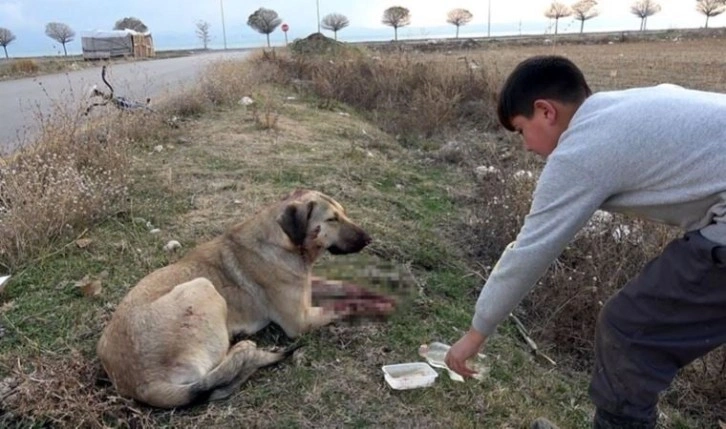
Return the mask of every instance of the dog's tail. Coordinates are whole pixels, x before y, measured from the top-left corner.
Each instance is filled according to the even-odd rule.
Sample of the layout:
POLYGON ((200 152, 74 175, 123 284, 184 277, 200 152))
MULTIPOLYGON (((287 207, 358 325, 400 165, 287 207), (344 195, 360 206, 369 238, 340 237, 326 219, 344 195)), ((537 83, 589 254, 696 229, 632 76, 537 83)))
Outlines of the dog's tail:
POLYGON ((296 344, 278 352, 258 349, 252 341, 241 341, 232 347, 223 361, 197 381, 189 384, 175 384, 167 382, 152 383, 146 391, 145 402, 157 407, 168 408, 193 405, 209 401, 224 399, 237 391, 240 385, 250 377, 257 369, 277 363, 292 355, 302 345, 296 344))

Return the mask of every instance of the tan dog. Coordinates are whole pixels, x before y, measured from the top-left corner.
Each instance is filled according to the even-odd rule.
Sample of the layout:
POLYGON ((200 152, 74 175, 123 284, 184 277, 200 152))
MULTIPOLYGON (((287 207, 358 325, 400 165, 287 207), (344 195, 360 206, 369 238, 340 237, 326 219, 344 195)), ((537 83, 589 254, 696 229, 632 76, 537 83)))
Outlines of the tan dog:
POLYGON ((98 342, 97 351, 103 366, 119 393, 154 406, 167 408, 228 397, 256 370, 284 359, 289 352, 274 352, 257 349, 252 341, 242 341, 230 347, 230 341, 237 334, 253 334, 272 322, 279 325, 290 338, 329 323, 339 316, 311 305, 311 271, 313 263, 325 250, 338 254, 358 252, 371 241, 369 235, 351 221, 340 204, 328 196, 314 191, 297 191, 281 202, 264 209, 248 220, 233 227, 224 234, 192 250, 180 261, 155 271, 143 278, 120 303, 98 342))

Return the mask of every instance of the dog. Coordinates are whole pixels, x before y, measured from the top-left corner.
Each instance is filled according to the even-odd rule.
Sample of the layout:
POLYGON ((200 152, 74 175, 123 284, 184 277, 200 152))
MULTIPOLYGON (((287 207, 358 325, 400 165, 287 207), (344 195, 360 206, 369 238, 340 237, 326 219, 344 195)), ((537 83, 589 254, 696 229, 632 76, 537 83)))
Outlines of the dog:
POLYGON ((222 235, 196 247, 177 262, 150 273, 131 289, 118 306, 97 343, 97 352, 104 369, 120 394, 158 408, 171 408, 226 398, 258 369, 279 362, 293 350, 273 351, 259 349, 252 341, 241 341, 231 346, 232 339, 241 334, 254 334, 272 322, 280 326, 288 337, 293 338, 334 321, 342 315, 311 304, 312 265, 326 250, 332 254, 357 253, 372 241, 370 235, 349 219, 343 207, 331 197, 317 191, 298 190, 279 202, 264 208, 247 220, 232 227, 222 235))

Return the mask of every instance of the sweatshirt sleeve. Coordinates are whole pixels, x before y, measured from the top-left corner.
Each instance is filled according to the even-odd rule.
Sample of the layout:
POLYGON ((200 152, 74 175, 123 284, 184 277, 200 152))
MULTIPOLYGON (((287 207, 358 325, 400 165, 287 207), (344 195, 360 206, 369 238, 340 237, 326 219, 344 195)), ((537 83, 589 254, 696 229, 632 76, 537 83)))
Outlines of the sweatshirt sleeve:
POLYGON ((595 177, 588 171, 571 161, 552 158, 546 164, 538 181, 534 194, 532 206, 516 239, 503 253, 494 268, 482 290, 477 301, 472 324, 473 328, 484 335, 489 336, 534 286, 550 265, 560 254, 569 242, 607 198, 609 191, 606 182, 595 177))

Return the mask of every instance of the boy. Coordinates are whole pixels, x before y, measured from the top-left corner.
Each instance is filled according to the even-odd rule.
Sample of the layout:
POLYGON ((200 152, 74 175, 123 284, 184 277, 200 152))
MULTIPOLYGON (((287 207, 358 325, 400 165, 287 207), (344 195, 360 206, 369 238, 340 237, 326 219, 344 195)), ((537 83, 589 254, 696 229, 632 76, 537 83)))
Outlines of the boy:
POLYGON ((513 246, 505 250, 482 290, 477 302, 471 329, 451 347, 445 360, 450 368, 465 377, 473 374, 464 362, 476 354, 501 321, 505 319, 597 209, 627 213, 683 228, 686 234, 668 245, 660 256, 647 264, 641 273, 610 298, 601 311, 596 331, 595 364, 589 392, 596 409, 593 428, 655 428, 659 392, 667 388, 680 368, 726 342, 726 94, 695 91, 669 85, 592 94, 581 71, 569 60, 556 56, 540 56, 522 61, 505 82, 498 103, 498 117, 504 128, 521 134, 526 148, 548 159, 535 189, 532 206, 513 246))

